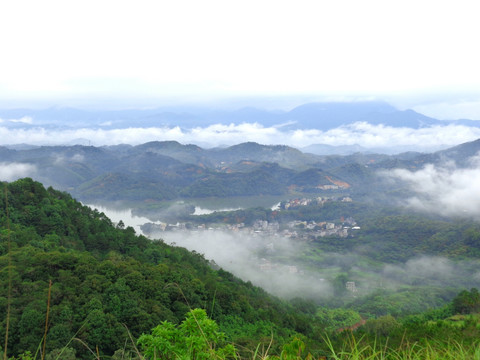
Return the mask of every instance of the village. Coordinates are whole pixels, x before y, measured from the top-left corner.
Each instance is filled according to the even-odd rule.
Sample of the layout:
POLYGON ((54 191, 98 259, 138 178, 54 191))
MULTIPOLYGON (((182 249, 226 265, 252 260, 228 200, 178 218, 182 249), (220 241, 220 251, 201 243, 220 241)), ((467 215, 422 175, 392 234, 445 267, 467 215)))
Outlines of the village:
MULTIPOLYGON (((326 221, 314 221, 294 220, 283 223, 258 219, 248 226, 243 222, 232 224, 224 224, 220 223, 210 224, 194 224, 186 222, 178 222, 174 224, 169 224, 161 222, 155 223, 147 223, 141 226, 142 232, 148 236, 162 232, 197 231, 224 231, 238 233, 254 237, 281 237, 303 241, 312 241, 319 237, 333 237, 345 238, 349 236, 353 236, 355 232, 361 229, 352 217, 345 218, 341 217, 336 222, 326 221)), ((321 197, 316 198, 306 198, 294 199, 282 202, 276 207, 280 210, 290 210, 299 207, 311 205, 322 205, 329 201, 352 202, 351 197, 344 197, 336 199, 321 197)))
MULTIPOLYGON (((259 219, 248 225, 243 222, 233 224, 229 223, 195 224, 187 222, 178 222, 174 224, 170 224, 161 222, 143 224, 141 227, 142 232, 147 236, 156 236, 166 233, 174 232, 178 233, 185 232, 193 233, 212 232, 222 232, 245 236, 253 239, 257 238, 268 244, 266 249, 274 243, 276 238, 290 239, 301 242, 303 241, 308 242, 313 241, 319 238, 328 237, 346 238, 349 236, 354 236, 355 232, 361 229, 353 218, 349 217, 346 218, 342 217, 335 222, 329 221, 316 221, 294 220, 283 223, 276 221, 270 221, 259 219)), ((350 202, 353 200, 348 197, 337 199, 317 197, 312 199, 307 198, 295 199, 279 203, 277 207, 278 210, 291 210, 299 207, 311 205, 322 205, 327 202, 332 201, 350 202)))
MULTIPOLYGON (((174 224, 160 223, 147 223, 141 226, 142 231, 145 235, 153 237, 158 236, 168 238, 170 234, 190 236, 217 236, 230 235, 242 242, 254 255, 247 260, 251 269, 256 269, 259 273, 281 275, 288 278, 299 276, 303 278, 312 277, 311 272, 307 275, 302 268, 293 263, 285 263, 277 258, 284 252, 285 244, 296 244, 313 242, 319 238, 330 237, 341 239, 355 236, 355 232, 362 230, 352 217, 341 217, 335 221, 316 221, 294 220, 283 222, 258 219, 248 224, 243 223, 206 223, 197 224, 190 222, 178 222, 174 224)), ((334 201, 343 202, 352 202, 350 197, 333 198, 318 197, 314 198, 298 198, 280 202, 272 211, 287 211, 313 205, 322 206, 326 203, 334 201)), ((347 291, 353 295, 358 292, 354 281, 348 281, 345 285, 347 291)), ((321 283, 327 280, 320 276, 311 279, 321 283)), ((217 265, 212 261, 213 267, 217 265)))

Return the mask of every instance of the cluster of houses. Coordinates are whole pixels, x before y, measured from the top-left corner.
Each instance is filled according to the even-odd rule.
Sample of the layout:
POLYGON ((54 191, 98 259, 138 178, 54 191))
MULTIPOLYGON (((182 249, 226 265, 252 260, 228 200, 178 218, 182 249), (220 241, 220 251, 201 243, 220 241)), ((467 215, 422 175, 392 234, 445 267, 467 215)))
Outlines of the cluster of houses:
MULTIPOLYGON (((315 205, 322 205, 328 202, 332 201, 351 202, 353 201, 351 197, 345 196, 338 199, 333 198, 329 197, 304 198, 299 198, 293 199, 286 201, 280 203, 280 209, 288 210, 289 209, 298 207, 302 206, 315 205)), ((327 186, 332 186, 331 184, 327 186)))
MULTIPOLYGON (((250 245, 254 248, 257 253, 258 258, 252 259, 252 267, 261 272, 300 276, 305 276, 304 271, 292 264, 283 264, 271 261, 269 257, 277 253, 277 245, 282 243, 282 239, 310 242, 320 237, 332 237, 345 238, 352 235, 361 228, 352 217, 342 218, 337 221, 313 221, 295 220, 283 223, 258 219, 248 225, 244 223, 228 224, 203 224, 181 223, 172 224, 160 223, 150 223, 142 225, 142 231, 147 235, 153 235, 158 232, 169 231, 209 232, 222 231, 234 233, 247 237, 253 240, 250 245)), ((286 210, 302 206, 315 205, 321 205, 331 201, 352 202, 351 197, 333 198, 318 197, 311 199, 305 198, 289 200, 280 204, 278 208, 286 210)), ((345 285, 347 291, 354 296, 359 291, 354 281, 348 281, 345 285)))
POLYGON ((228 230, 238 231, 242 230, 248 232, 253 235, 276 236, 282 236, 288 238, 294 238, 302 240, 310 240, 316 237, 336 236, 339 237, 344 238, 352 234, 352 232, 362 229, 357 224, 353 218, 350 217, 345 219, 343 218, 337 223, 322 221, 318 222, 312 221, 305 221, 297 220, 291 221, 282 226, 277 221, 269 222, 265 220, 256 220, 251 227, 245 227, 245 224, 228 225, 228 230))
POLYGON ((288 238, 303 240, 307 241, 317 237, 336 236, 342 238, 347 237, 360 228, 353 219, 349 218, 338 223, 319 221, 321 222, 296 220, 288 222, 283 227, 276 221, 271 222, 264 220, 256 220, 251 226, 247 226, 243 223, 235 224, 227 224, 220 226, 213 227, 202 224, 193 227, 183 223, 170 224, 162 223, 156 224, 152 223, 148 223, 141 226, 142 232, 148 236, 159 232, 168 231, 217 231, 219 230, 245 234, 254 237, 282 236, 288 238))
MULTIPOLYGON (((215 227, 206 224, 194 225, 186 223, 167 224, 165 223, 148 223, 141 226, 142 232, 147 236, 166 231, 213 231, 220 230, 245 234, 254 237, 275 237, 280 236, 288 238, 308 241, 320 237, 334 236, 342 238, 345 238, 352 234, 360 228, 352 217, 342 218, 337 222, 293 220, 285 224, 281 224, 276 221, 270 221, 258 219, 248 226, 244 223, 215 225, 215 227)), ((304 198, 291 200, 280 203, 280 208, 287 209, 313 204, 320 205, 330 201, 352 202, 351 197, 344 197, 337 199, 319 197, 311 199, 304 198)))
POLYGON ((311 236, 317 237, 336 236, 344 238, 351 234, 354 231, 362 229, 357 224, 353 218, 349 218, 345 219, 340 219, 339 223, 320 221, 321 222, 309 221, 310 222, 296 220, 287 223, 289 230, 284 230, 284 236, 291 237, 307 236, 311 239, 311 236), (300 228, 301 233, 297 232, 300 228))

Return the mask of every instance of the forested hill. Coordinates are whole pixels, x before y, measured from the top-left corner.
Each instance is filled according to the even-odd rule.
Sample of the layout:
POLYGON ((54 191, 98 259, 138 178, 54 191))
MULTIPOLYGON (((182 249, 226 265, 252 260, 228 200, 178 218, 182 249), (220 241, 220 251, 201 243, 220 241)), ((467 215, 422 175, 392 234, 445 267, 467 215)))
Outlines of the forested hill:
POLYGON ((0 292, 0 338, 5 339, 7 316, 9 320, 8 354, 18 354, 28 350, 35 352, 44 334, 49 284, 51 280, 51 291, 46 353, 67 346, 75 349, 79 358, 88 358, 86 346, 99 351, 100 355, 109 355, 131 343, 126 328, 135 338, 166 320, 178 324, 191 308, 204 308, 229 336, 229 340, 241 345, 246 345, 273 334, 279 339, 286 338, 296 331, 309 335, 312 333, 312 317, 269 295, 259 288, 244 282, 222 270, 215 270, 200 254, 135 235, 133 228, 114 225, 104 214, 84 206, 69 195, 50 188, 46 189, 38 182, 26 178, 10 183, 3 183, 0 199, 0 292), (10 313, 6 316, 9 301, 10 313), (11 290, 9 299, 9 281, 11 290))
POLYGON ((406 198, 415 194, 406 181, 392 182, 388 175, 397 169, 403 169, 414 173, 427 166, 444 167, 445 163, 454 163, 460 168, 470 169, 475 163, 480 144, 479 140, 431 154, 411 153, 392 155, 361 153, 345 156, 336 155, 322 156, 306 153, 287 146, 265 145, 249 142, 225 148, 203 149, 194 145, 183 145, 175 141, 151 142, 135 146, 123 145, 99 147, 87 146, 52 146, 13 148, 0 147, 0 157, 3 162, 5 180, 28 176, 49 186, 68 192, 83 202, 95 204, 104 201, 119 201, 136 203, 135 207, 144 202, 156 202, 214 197, 276 196, 295 197, 300 193, 309 195, 328 196, 342 194, 364 199, 395 202, 394 197, 406 198))

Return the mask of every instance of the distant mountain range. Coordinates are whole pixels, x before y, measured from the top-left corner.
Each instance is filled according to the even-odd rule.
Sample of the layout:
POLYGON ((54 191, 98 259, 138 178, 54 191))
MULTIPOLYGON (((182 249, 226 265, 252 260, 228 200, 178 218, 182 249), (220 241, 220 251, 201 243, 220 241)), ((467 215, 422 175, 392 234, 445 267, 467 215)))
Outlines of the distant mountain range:
MULTIPOLYGON (((234 110, 224 110, 186 106, 107 111, 55 107, 41 110, 23 109, 0 110, 0 129, 4 129, 5 134, 1 144, 11 144, 16 149, 28 149, 29 145, 21 143, 34 139, 32 143, 39 145, 86 145, 119 144, 123 142, 137 144, 147 141, 173 139, 198 145, 204 148, 234 145, 241 141, 256 141, 268 144, 280 143, 294 145, 303 152, 319 155, 350 155, 358 152, 371 153, 397 154, 408 151, 432 152, 446 149, 454 144, 449 140, 446 144, 439 141, 449 134, 448 125, 461 125, 469 127, 479 134, 480 120, 458 120, 446 121, 434 119, 411 110, 399 110, 386 102, 378 101, 358 102, 329 102, 307 103, 287 111, 264 110, 250 107, 234 110), (142 130, 153 129, 147 139, 142 138, 142 130), (427 133, 434 140, 424 142, 418 140, 427 133), (410 133, 418 136, 417 142, 407 141, 410 133), (402 133, 396 136, 392 128, 401 128, 402 133), (437 131, 443 131, 443 136, 436 137, 437 131), (351 142, 357 138, 358 144, 351 142)), ((463 141, 472 140, 467 131, 463 131, 463 141)))
POLYGON ((264 126, 280 126, 289 128, 308 129, 316 129, 324 131, 360 121, 376 125, 381 124, 394 127, 403 127, 418 128, 434 125, 443 125, 451 123, 480 127, 480 121, 465 120, 443 121, 428 117, 412 110, 399 110, 385 102, 377 101, 365 101, 363 102, 328 102, 310 103, 299 106, 289 111, 271 111, 248 107, 237 110, 216 110, 198 107, 166 107, 154 109, 140 110, 90 111, 71 108, 59 108, 55 107, 41 110, 23 109, 0 110, 1 126, 14 127, 56 126, 76 128, 83 127, 119 128, 138 127, 178 126, 185 128, 200 127, 216 124, 258 123, 264 126))
POLYGON ((303 194, 317 194, 314 196, 350 195, 371 197, 376 194, 394 191, 392 185, 377 175, 379 171, 402 168, 416 171, 427 164, 440 164, 452 159, 459 167, 473 166, 473 159, 480 150, 480 139, 475 141, 430 154, 412 152, 395 155, 360 153, 345 156, 337 155, 321 156, 305 153, 288 146, 268 146, 250 142, 224 148, 205 149, 194 145, 183 145, 175 141, 151 142, 136 146, 127 145, 98 147, 88 146, 47 146, 18 149, 0 147, 0 161, 4 173, 8 173, 10 165, 24 164, 31 170, 23 176, 30 176, 44 183, 69 192, 83 201, 117 200, 142 202, 205 197, 219 197, 271 195, 299 196, 303 194))

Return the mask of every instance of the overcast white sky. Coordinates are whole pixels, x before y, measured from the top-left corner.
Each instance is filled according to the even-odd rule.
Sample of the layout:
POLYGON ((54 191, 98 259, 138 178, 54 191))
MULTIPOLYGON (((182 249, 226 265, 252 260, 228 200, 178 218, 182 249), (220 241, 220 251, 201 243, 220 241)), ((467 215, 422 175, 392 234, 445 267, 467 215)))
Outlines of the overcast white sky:
POLYGON ((92 0, 73 1, 63 0, 16 0, 0 2, 0 107, 6 108, 19 106, 92 104, 114 99, 120 107, 153 106, 240 97, 292 95, 309 100, 375 98, 385 99, 400 107, 410 107, 438 118, 466 117, 480 119, 480 48, 478 44, 480 4, 474 0, 437 1, 423 0, 345 0, 333 1, 229 0, 177 1, 145 0, 128 1, 92 0))

